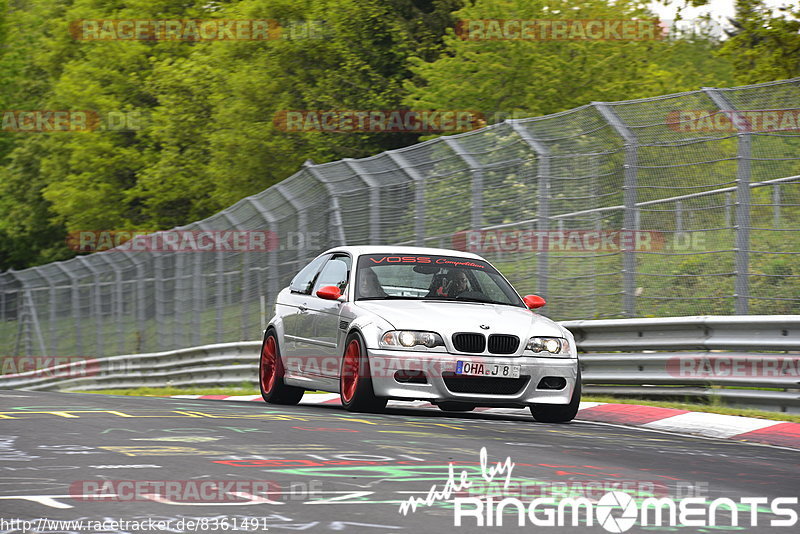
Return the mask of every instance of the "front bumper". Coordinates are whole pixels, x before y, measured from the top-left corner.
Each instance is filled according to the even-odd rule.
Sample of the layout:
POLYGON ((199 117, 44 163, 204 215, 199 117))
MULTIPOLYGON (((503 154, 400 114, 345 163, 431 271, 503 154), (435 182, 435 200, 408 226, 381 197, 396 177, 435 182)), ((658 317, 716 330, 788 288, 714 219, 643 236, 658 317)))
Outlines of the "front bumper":
POLYGON ((523 407, 533 404, 566 404, 570 402, 578 374, 578 360, 573 358, 545 358, 525 356, 508 357, 489 355, 438 353, 429 353, 418 351, 385 350, 369 348, 368 352, 373 386, 375 395, 404 400, 456 401, 485 406, 523 407), (520 377, 530 377, 525 381, 519 381, 520 386, 517 391, 508 391, 516 389, 506 378, 496 378, 479 384, 471 377, 452 377, 458 360, 484 363, 486 365, 520 365, 520 377), (395 376, 398 371, 420 371, 425 374, 426 383, 399 382, 395 376), (561 390, 537 389, 543 377, 563 377, 567 383, 561 390), (459 380, 468 380, 479 386, 480 392, 461 392, 452 390, 465 388, 453 386, 459 380))

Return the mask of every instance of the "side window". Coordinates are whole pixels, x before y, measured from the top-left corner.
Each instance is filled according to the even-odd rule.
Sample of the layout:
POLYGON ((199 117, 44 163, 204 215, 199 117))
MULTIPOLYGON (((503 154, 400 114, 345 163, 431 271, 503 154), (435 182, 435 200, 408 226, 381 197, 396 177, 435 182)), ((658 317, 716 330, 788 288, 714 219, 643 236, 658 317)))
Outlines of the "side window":
POLYGON ((319 271, 324 262, 330 258, 330 255, 324 255, 315 259, 298 273, 291 282, 289 287, 291 292, 305 294, 310 294, 319 271))
POLYGON ((346 288, 352 262, 351 257, 344 255, 339 255, 332 258, 325 264, 318 278, 314 287, 314 293, 324 286, 337 286, 343 293, 346 288))

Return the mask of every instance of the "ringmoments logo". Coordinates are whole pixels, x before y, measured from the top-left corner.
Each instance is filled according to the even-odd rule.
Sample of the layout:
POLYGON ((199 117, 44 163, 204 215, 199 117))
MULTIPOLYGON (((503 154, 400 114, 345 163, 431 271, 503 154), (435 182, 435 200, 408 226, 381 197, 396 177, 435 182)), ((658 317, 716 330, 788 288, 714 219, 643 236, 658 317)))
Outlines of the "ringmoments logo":
POLYGON ((798 497, 786 497, 771 499, 764 497, 746 497, 736 500, 729 498, 719 498, 709 501, 704 497, 690 497, 678 500, 667 498, 646 498, 639 503, 628 493, 614 491, 606 493, 596 501, 585 498, 566 498, 558 500, 550 497, 534 499, 527 504, 516 498, 496 499, 471 497, 454 499, 454 525, 503 526, 503 522, 516 519, 517 526, 559 527, 585 525, 591 527, 596 523, 609 532, 616 533, 626 532, 638 523, 644 527, 716 527, 720 526, 743 527, 752 526, 789 527, 796 526, 798 521, 798 497), (763 517, 765 513, 780 517, 767 519, 763 517))
POLYGON ((624 533, 638 523, 643 527, 753 527, 757 526, 784 527, 796 527, 798 521, 798 497, 744 497, 736 499, 726 497, 710 500, 705 497, 688 497, 680 499, 665 497, 648 497, 640 500, 623 491, 608 491, 597 499, 582 497, 555 498, 550 496, 535 498, 527 502, 515 497, 494 498, 490 495, 463 497, 458 496, 482 481, 490 485, 499 474, 504 476, 503 489, 510 484, 515 463, 509 457, 493 466, 488 465, 486 447, 480 450, 481 479, 471 479, 468 470, 462 470, 457 476, 452 461, 449 465, 448 478, 443 487, 431 486, 426 497, 411 497, 400 504, 399 513, 406 515, 421 507, 452 499, 455 526, 499 527, 515 525, 522 527, 600 526, 610 533, 624 533))

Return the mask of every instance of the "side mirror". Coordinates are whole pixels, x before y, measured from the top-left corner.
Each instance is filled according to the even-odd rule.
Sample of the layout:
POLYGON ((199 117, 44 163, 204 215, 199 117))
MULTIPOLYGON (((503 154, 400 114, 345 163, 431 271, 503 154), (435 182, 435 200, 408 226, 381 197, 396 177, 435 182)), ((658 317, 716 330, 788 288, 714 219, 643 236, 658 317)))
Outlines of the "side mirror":
POLYGON ((530 309, 535 309, 543 307, 546 303, 545 299, 537 295, 526 295, 523 299, 526 306, 530 309))
POLYGON ((340 289, 336 286, 324 286, 317 291, 316 294, 319 297, 326 300, 337 300, 341 297, 341 293, 340 289))

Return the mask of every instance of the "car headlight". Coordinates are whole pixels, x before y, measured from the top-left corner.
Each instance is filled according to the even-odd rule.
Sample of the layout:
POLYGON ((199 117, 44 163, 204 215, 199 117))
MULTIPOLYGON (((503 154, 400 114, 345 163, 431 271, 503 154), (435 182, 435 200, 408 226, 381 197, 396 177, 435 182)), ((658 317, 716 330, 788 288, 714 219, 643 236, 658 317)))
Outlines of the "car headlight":
POLYGON ((570 344, 568 340, 564 338, 548 337, 531 337, 528 342, 526 349, 535 353, 540 353, 545 352, 550 354, 548 355, 558 355, 562 357, 569 357, 570 353, 570 344))
POLYGON ((439 334, 433 332, 415 331, 388 331, 381 338, 381 345, 391 347, 396 347, 411 348, 420 345, 430 348, 440 346, 444 346, 444 342, 439 334))

